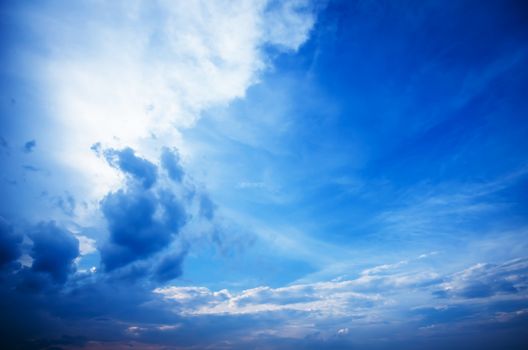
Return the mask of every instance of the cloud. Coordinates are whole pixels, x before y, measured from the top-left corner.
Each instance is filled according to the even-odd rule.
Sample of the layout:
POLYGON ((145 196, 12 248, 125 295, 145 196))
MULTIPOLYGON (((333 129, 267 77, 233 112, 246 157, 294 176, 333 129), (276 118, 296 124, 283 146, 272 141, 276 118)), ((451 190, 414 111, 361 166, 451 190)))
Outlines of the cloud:
POLYGON ((105 157, 110 164, 141 182, 145 188, 149 188, 157 181, 157 167, 146 159, 136 156, 134 150, 128 147, 121 150, 109 149, 104 152, 105 157))
MULTIPOLYGON (((182 233, 186 227, 189 236, 203 228, 185 226, 192 220, 218 220, 224 207, 217 211, 214 198, 189 188, 193 173, 182 167, 176 145, 185 161, 194 155, 175 128, 191 127, 210 106, 224 105, 244 96, 249 86, 258 82, 274 50, 297 50, 306 40, 314 21, 309 4, 302 1, 155 1, 119 1, 58 4, 54 2, 32 2, 23 6, 34 10, 26 23, 49 42, 36 42, 37 68, 45 85, 33 90, 50 92, 42 97, 53 113, 53 122, 44 119, 42 124, 59 128, 46 137, 54 141, 50 148, 39 135, 39 145, 61 166, 74 168, 81 176, 58 177, 56 167, 35 163, 52 173, 60 194, 67 187, 87 186, 91 196, 72 190, 81 212, 85 203, 95 203, 96 212, 81 218, 97 226, 100 232, 85 240, 79 236, 81 255, 92 250, 95 237, 106 269, 88 270, 81 267, 53 291, 13 294, 12 284, 0 285, 1 339, 10 338, 11 323, 20 323, 30 329, 22 338, 34 340, 33 347, 84 346, 88 348, 316 348, 370 348, 345 342, 365 339, 377 328, 375 348, 408 348, 394 344, 394 338, 420 338, 430 322, 495 317, 504 322, 525 315, 526 306, 514 301, 523 297, 526 271, 515 265, 511 271, 503 264, 485 264, 454 275, 444 271, 457 269, 443 259, 425 267, 428 261, 391 263, 394 256, 406 251, 391 251, 393 240, 377 239, 363 243, 363 210, 356 216, 342 199, 327 196, 342 189, 314 189, 309 182, 295 181, 298 173, 307 173, 301 166, 286 174, 311 200, 291 199, 295 204, 306 205, 312 218, 332 225, 320 230, 302 220, 301 210, 279 210, 290 206, 238 201, 270 223, 280 217, 295 224, 298 231, 316 231, 320 241, 309 234, 282 232, 274 246, 283 250, 277 254, 269 254, 260 246, 245 256, 235 256, 226 263, 198 257, 193 268, 195 275, 166 288, 165 283, 181 275, 187 252, 182 233), (301 284, 291 280, 335 261, 342 261, 348 277, 301 284), (86 146, 101 139, 112 154, 96 159, 86 146), (274 282, 258 287, 268 259, 279 258, 268 272, 274 282), (281 257, 303 256, 310 268, 282 261, 281 257), (407 311, 424 305, 436 311, 429 319, 421 309, 406 320, 407 311), (105 158, 114 168, 109 170, 119 181, 107 183, 105 158), (241 285, 222 289, 227 275, 241 285), (231 272, 243 266, 248 282, 231 272), (378 266, 364 270, 365 255, 378 266), (197 269, 204 285, 192 286, 197 269), (168 146, 165 159, 157 157, 162 146, 168 146), (334 341, 337 335, 342 343, 322 346, 325 340, 334 341), (488 298, 502 298, 505 304, 488 303, 488 298), (214 263, 218 276, 205 275, 214 263), (330 220, 344 214, 344 224, 330 220), (445 297, 437 298, 436 290, 445 291, 445 297)), ((390 231, 418 217, 413 231, 424 232, 436 225, 438 216, 456 226, 459 213, 490 212, 471 198, 455 201, 458 192, 442 201, 420 202, 426 210, 395 211, 382 218, 390 231)), ((310 166, 321 163, 303 155, 317 148, 317 139, 305 148, 291 143, 284 150, 310 166)), ((329 63, 303 51, 299 67, 287 57, 283 62, 303 75, 304 67, 329 63)), ((326 116, 325 110, 312 109, 310 119, 335 125, 338 119, 326 116)), ((72 260, 62 258, 63 265, 90 264, 99 257, 95 253, 72 260)), ((9 279, 24 279, 27 272, 36 276, 53 274, 22 267, 9 279)), ((355 197, 354 205, 368 212, 377 208, 355 197)), ((66 218, 64 227, 79 227, 80 216, 66 218)), ((234 231, 227 229, 214 237, 234 241, 234 231)), ((313 43, 317 50, 326 48, 324 34, 313 43)), ((262 176, 264 183, 281 171, 273 169, 262 176)), ((288 193, 288 186, 279 187, 272 180, 269 188, 288 193)), ((40 249, 32 267, 42 260, 47 250, 40 249)), ((262 236, 275 241, 274 233, 261 228, 262 236)), ((252 164, 259 161, 258 153, 246 152, 252 164)), ((372 202, 385 202, 382 196, 372 195, 372 202)), ((29 241, 20 250, 32 251, 29 241)), ((314 133, 326 134, 326 130, 317 128, 314 133)))
MULTIPOLYGON (((422 184, 402 193, 399 206, 383 212, 377 217, 378 221, 383 223, 384 231, 393 236, 408 237, 426 237, 431 238, 447 234, 460 235, 462 229, 465 234, 476 234, 464 227, 470 224, 485 222, 485 216, 494 215, 511 209, 508 205, 498 200, 500 192, 513 186, 528 174, 528 168, 524 167, 497 177, 491 181, 479 182, 428 184, 422 184)), ((481 231, 478 231, 477 235, 481 235, 481 231)))
POLYGON ((43 170, 39 168, 31 165, 23 165, 23 169, 28 171, 35 172, 39 172, 43 170))
POLYGON ((366 269, 361 272, 362 275, 370 275, 377 274, 384 271, 396 269, 408 263, 408 261, 404 260, 394 264, 385 264, 366 269))
POLYGON ((239 293, 232 293, 227 290, 213 291, 203 287, 172 287, 156 288, 155 292, 161 294, 167 299, 176 301, 184 313, 192 315, 215 314, 249 314, 265 312, 276 312, 288 310, 313 313, 325 317, 347 314, 380 303, 384 302, 383 298, 376 294, 369 295, 355 292, 349 281, 341 282, 324 282, 309 284, 302 284, 279 288, 259 287, 246 290, 239 293))
POLYGON ((101 203, 102 212, 107 221, 110 234, 109 243, 102 248, 102 261, 108 271, 146 257, 165 248, 171 242, 172 234, 176 234, 176 224, 183 221, 184 213, 167 210, 167 206, 159 200, 155 193, 146 192, 138 188, 132 188, 127 191, 121 190, 107 195, 101 203), (156 210, 165 210, 165 218, 156 218, 156 210))
POLYGON ((200 197, 200 208, 199 210, 201 215, 209 220, 213 219, 216 206, 215 205, 212 201, 208 195, 202 194, 200 197))
POLYGON ((55 222, 40 222, 30 236, 33 241, 33 245, 31 251, 31 256, 33 259, 31 269, 36 272, 42 272, 50 275, 55 282, 64 283, 70 273, 74 271, 73 261, 79 254, 79 242, 71 233, 57 226, 55 222))
POLYGON ((498 265, 477 265, 453 274, 442 275, 438 272, 423 270, 407 266, 413 263, 420 264, 422 259, 414 259, 402 264, 387 264, 379 266, 408 269, 404 271, 392 271, 386 268, 367 270, 354 279, 325 281, 292 285, 279 288, 264 286, 235 292, 224 289, 216 291, 203 287, 193 286, 176 287, 172 286, 157 288, 154 292, 175 303, 174 307, 187 315, 250 315, 289 312, 290 322, 295 323, 298 319, 322 320, 338 322, 342 318, 358 318, 353 324, 375 324, 379 322, 387 322, 395 315, 405 314, 412 310, 411 314, 424 316, 418 323, 425 326, 431 322, 466 322, 469 316, 479 320, 484 312, 491 315, 500 314, 512 308, 524 308, 528 299, 528 275, 526 259, 518 259, 498 265), (475 303, 477 297, 486 302, 475 303), (487 310, 481 309, 484 304, 487 310))
POLYGON ((2 217, 0 215, 0 267, 1 267, 19 258, 21 254, 21 250, 20 245, 22 241, 22 236, 15 233, 12 226, 2 217))
POLYGON ((79 242, 80 255, 85 255, 90 254, 96 252, 97 248, 96 250, 95 240, 86 236, 78 234, 75 235, 79 242))
MULTIPOLYGON (((102 152, 112 165, 123 172, 132 176, 133 181, 124 184, 123 188, 107 194, 101 201, 101 211, 107 223, 109 232, 109 238, 107 242, 101 245, 100 250, 103 264, 108 272, 136 261, 144 260, 164 250, 172 243, 182 227, 187 223, 189 216, 187 211, 192 209, 189 201, 179 194, 175 188, 170 187, 165 179, 158 184, 158 166, 148 160, 137 157, 130 147, 123 150, 107 149, 102 152)), ((155 270, 154 275, 155 279, 162 281, 178 277, 181 273, 181 265, 184 255, 170 254, 163 258, 155 270)), ((162 150, 161 164, 166 166, 168 157, 170 158, 168 176, 172 179, 176 175, 170 172, 177 169, 176 151, 162 150)))
POLYGON ((178 252, 176 253, 172 253, 162 258, 155 269, 154 272, 155 279, 159 282, 166 282, 177 278, 181 276, 183 272, 182 269, 182 264, 186 254, 186 252, 178 252))
POLYGON ((180 164, 180 160, 178 152, 176 149, 171 149, 164 147, 162 151, 161 159, 161 163, 164 169, 168 172, 169 178, 176 182, 181 182, 184 174, 183 169, 180 164))
MULTIPOLYGON (((192 127, 208 109, 223 106, 244 97, 248 88, 259 82, 262 73, 272 67, 272 58, 279 52, 293 52, 306 42, 315 21, 315 10, 309 1, 276 1, 256 0, 220 1, 192 0, 184 2, 161 0, 131 2, 127 1, 97 2, 84 1, 64 7, 52 2, 30 4, 19 9, 16 19, 49 55, 42 55, 27 48, 24 68, 45 93, 45 97, 54 107, 54 113, 41 117, 49 120, 52 127, 40 132, 49 157, 62 166, 69 180, 81 184, 73 196, 96 201, 117 183, 115 174, 105 171, 89 149, 96 141, 115 148, 132 147, 147 158, 163 147, 177 147, 184 156, 191 152, 182 140, 180 130, 192 127)), ((177 171, 173 168, 173 178, 178 178, 177 171)))
POLYGON ((23 151, 26 153, 31 153, 37 145, 35 140, 30 140, 25 143, 23 147, 23 151))
POLYGON ((65 196, 60 196, 56 198, 55 199, 55 203, 60 210, 65 214, 69 216, 73 216, 75 211, 76 206, 76 202, 74 197, 70 194, 67 192, 63 195, 65 196))
MULTIPOLYGON (((167 304, 159 295, 143 288, 142 283, 160 285, 180 276, 187 251, 178 234, 189 220, 215 220, 215 205, 210 197, 189 185, 175 146, 186 156, 189 152, 182 143, 178 129, 192 126, 207 108, 224 105, 244 96, 248 87, 258 82, 261 73, 271 65, 270 59, 277 51, 297 50, 306 39, 315 17, 307 2, 275 3, 264 1, 156 1, 81 2, 65 6, 47 2, 16 7, 13 21, 27 29, 37 51, 25 46, 20 52, 22 66, 52 107, 53 113, 41 115, 39 121, 50 127, 39 131, 39 147, 44 144, 46 151, 36 166, 27 165, 25 170, 51 169, 37 186, 57 189, 49 198, 61 198, 52 204, 55 212, 61 207, 63 221, 45 221, 28 231, 28 244, 3 233, 0 242, 7 261, 28 260, 30 265, 10 270, 0 285, 1 335, 6 347, 65 347, 84 344, 84 339, 93 339, 87 346, 102 341, 130 340, 139 335, 125 333, 126 329, 154 329, 173 333, 179 316, 168 311, 167 304), (82 227, 87 224, 108 234, 76 238, 66 229, 82 227), (94 262, 93 244, 101 255, 103 269, 87 270, 82 265, 94 262), (146 277, 140 281, 123 278, 134 274, 146 277), (49 280, 53 282, 53 288, 39 288, 49 280), (160 162, 157 154, 167 145, 160 162), (70 197, 56 197, 67 190, 70 197)), ((53 214, 43 209, 37 213, 48 220, 53 214)), ((185 333, 176 339, 189 339, 185 333)), ((38 206, 27 200, 27 206, 38 206)), ((35 195, 33 186, 28 192, 35 195)))
POLYGON ((270 22, 265 28, 265 36, 266 40, 287 50, 297 50, 308 38, 315 21, 313 14, 313 5, 310 1, 302 0, 295 0, 293 1, 270 1, 266 10, 266 16, 270 22))
MULTIPOLYGON (((381 264, 392 268, 370 269, 368 274, 359 272, 355 279, 300 283, 278 288, 263 286, 239 291, 223 289, 218 290, 197 286, 167 286, 149 290, 154 284, 135 283, 132 279, 116 279, 103 272, 92 273, 78 272, 69 279, 66 290, 49 291, 44 304, 37 296, 32 300, 27 293, 18 304, 31 306, 16 309, 39 324, 40 333, 45 328, 45 338, 37 336, 34 330, 24 330, 21 339, 48 346, 66 344, 63 334, 69 339, 79 339, 79 344, 70 348, 85 346, 114 348, 133 341, 142 347, 163 348, 172 344, 219 348, 228 341, 231 349, 242 349, 256 345, 283 348, 307 348, 309 344, 317 344, 316 348, 348 348, 376 342, 383 336, 390 341, 408 341, 431 335, 436 336, 461 335, 461 329, 475 329, 477 322, 487 319, 490 332, 495 334, 500 327, 509 327, 512 323, 524 325, 525 307, 518 291, 513 298, 479 304, 463 303, 475 299, 466 297, 461 293, 454 293, 448 298, 437 298, 434 292, 449 282, 453 285, 464 276, 465 285, 486 277, 487 283, 497 283, 498 296, 506 296, 499 277, 509 280, 518 275, 526 275, 526 261, 521 259, 496 265, 486 264, 481 267, 473 267, 435 279, 435 284, 420 284, 410 280, 410 276, 419 274, 424 259, 409 259, 406 264, 381 264), (385 281, 374 286, 364 276, 385 281), (399 340, 390 337, 397 330, 399 340), (409 317, 402 326, 402 317, 409 317), (405 283, 400 282, 403 277, 409 280, 405 283), (461 327, 456 332, 451 327, 461 327), (91 339, 87 344, 81 339, 91 339)), ((159 258, 146 260, 142 266, 135 263, 128 266, 148 275, 159 283, 163 283, 179 275, 186 249, 161 254, 159 258)), ((518 289, 524 283, 522 278, 517 278, 518 289)), ((6 298, 4 286, 0 286, 0 292, 6 298)), ((382 341, 379 349, 389 348, 382 341)), ((30 278, 21 272, 19 278, 30 278)), ((5 308, 11 315, 13 308, 5 308)), ((15 327, 8 323, 8 331, 15 327)))
POLYGON ((456 273, 451 276, 441 285, 441 289, 434 293, 440 297, 449 298, 474 299, 500 297, 515 297, 518 295, 528 295, 528 259, 517 259, 501 264, 477 264, 460 272, 456 273))

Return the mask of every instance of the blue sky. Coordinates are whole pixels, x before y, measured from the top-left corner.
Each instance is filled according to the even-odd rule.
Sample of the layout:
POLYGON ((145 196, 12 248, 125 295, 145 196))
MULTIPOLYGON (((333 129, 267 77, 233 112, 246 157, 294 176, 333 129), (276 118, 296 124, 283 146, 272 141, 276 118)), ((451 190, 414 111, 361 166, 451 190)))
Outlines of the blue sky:
POLYGON ((528 324, 528 104, 526 100, 528 69, 528 12, 523 1, 269 1, 159 1, 5 1, 1 3, 0 100, 0 276, 1 334, 4 344, 14 349, 522 349, 528 345, 525 329, 528 324))

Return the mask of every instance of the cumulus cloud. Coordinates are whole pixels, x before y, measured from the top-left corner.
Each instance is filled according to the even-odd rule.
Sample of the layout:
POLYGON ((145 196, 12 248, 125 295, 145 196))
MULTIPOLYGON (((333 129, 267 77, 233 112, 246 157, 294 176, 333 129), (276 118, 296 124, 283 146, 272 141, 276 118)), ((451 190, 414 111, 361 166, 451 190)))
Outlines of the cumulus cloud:
POLYGON ((101 252, 103 264, 109 270, 122 266, 134 260, 141 259, 166 247, 170 241, 172 232, 163 220, 158 220, 155 216, 159 203, 154 193, 144 193, 137 189, 126 192, 122 190, 108 195, 104 198, 101 204, 103 214, 107 221, 110 234, 109 244, 103 247, 101 252))
POLYGON ((15 233, 12 226, 2 217, 0 215, 0 267, 13 261, 20 257, 21 253, 20 243, 22 242, 22 236, 15 233))
POLYGON ((162 149, 159 162, 151 162, 137 156, 130 147, 122 150, 104 149, 98 144, 94 149, 98 155, 103 155, 109 164, 130 177, 119 190, 108 193, 101 201, 101 211, 106 221, 109 235, 107 241, 98 245, 102 262, 107 272, 130 265, 126 270, 119 272, 128 276, 149 276, 154 281, 163 283, 176 278, 182 274, 182 265, 187 251, 179 233, 190 220, 204 220, 209 221, 213 220, 214 206, 206 194, 196 190, 192 183, 182 181, 183 170, 179 162, 177 150, 162 149), (166 172, 161 171, 162 167, 166 172))
POLYGON ((61 283, 65 282, 69 274, 74 271, 73 261, 79 254, 79 242, 71 233, 57 226, 55 222, 42 222, 37 225, 35 230, 31 234, 31 238, 33 242, 31 253, 33 260, 31 269, 36 272, 43 272, 49 274, 55 282, 61 283))
POLYGON ((117 168, 141 182, 145 188, 149 188, 156 182, 157 176, 157 169, 155 165, 143 158, 136 156, 134 151, 129 147, 128 147, 121 150, 109 149, 104 152, 104 154, 108 162, 113 166, 117 168))
POLYGON ((166 282, 174 279, 182 275, 182 267, 183 261, 185 257, 186 252, 177 252, 169 254, 162 258, 156 267, 154 271, 155 279, 160 282, 166 282))
MULTIPOLYGON (((176 150, 162 149, 159 165, 137 156, 130 147, 122 150, 110 149, 101 150, 99 145, 95 151, 104 155, 111 165, 131 177, 131 181, 126 182, 123 187, 106 195, 101 202, 101 211, 107 223, 109 234, 108 241, 100 245, 102 263, 108 272, 135 262, 139 262, 159 254, 155 268, 149 269, 136 265, 130 268, 143 271, 150 270, 153 279, 162 282, 179 277, 182 273, 181 266, 185 256, 184 252, 173 252, 164 253, 175 241, 182 228, 191 217, 194 195, 186 196, 185 192, 195 193, 181 181, 182 170, 179 165, 176 150), (159 167, 165 167, 167 174, 159 177, 159 167)), ((197 199, 207 195, 199 193, 197 199)), ((205 217, 211 220, 212 214, 205 217)))
POLYGON ((76 260, 80 255, 79 241, 73 234, 53 221, 41 222, 32 226, 18 225, 16 228, 0 216, 0 268, 0 276, 7 289, 22 289, 37 292, 47 286, 53 285, 60 288, 76 271, 76 260))

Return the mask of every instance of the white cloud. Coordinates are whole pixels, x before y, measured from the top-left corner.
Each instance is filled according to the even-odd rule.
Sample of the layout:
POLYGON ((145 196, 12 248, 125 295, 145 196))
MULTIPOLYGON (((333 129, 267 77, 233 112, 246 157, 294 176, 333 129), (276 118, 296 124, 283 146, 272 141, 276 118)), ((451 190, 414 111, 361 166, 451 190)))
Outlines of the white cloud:
POLYGON ((271 65, 265 47, 273 46, 286 51, 296 51, 307 39, 314 22, 314 15, 308 1, 293 0, 269 3, 265 0, 213 1, 200 0, 178 1, 109 1, 83 2, 60 7, 48 4, 29 9, 26 21, 38 34, 47 55, 28 55, 48 101, 51 117, 47 138, 48 153, 54 161, 73 174, 83 198, 96 199, 118 185, 120 178, 89 150, 96 141, 112 147, 132 146, 145 156, 152 159, 161 145, 178 146, 183 157, 193 152, 182 143, 178 129, 190 127, 198 120, 203 111, 214 106, 225 105, 238 98, 243 98, 248 87, 258 82, 260 73, 271 65))
POLYGON ((349 328, 345 327, 345 328, 338 329, 337 334, 340 335, 347 335, 349 332, 349 328))
MULTIPOLYGON (((427 313, 431 308, 439 312, 462 305, 471 305, 484 302, 492 306, 494 301, 508 301, 513 302, 526 300, 526 283, 525 272, 527 264, 526 259, 519 259, 507 262, 500 265, 478 264, 453 274, 445 275, 419 267, 422 259, 413 259, 397 267, 406 267, 404 272, 393 267, 399 264, 385 265, 394 268, 379 270, 384 274, 361 273, 356 279, 323 281, 312 283, 296 284, 279 288, 263 286, 236 292, 226 290, 214 291, 204 287, 188 286, 184 287, 172 286, 154 289, 154 293, 162 295, 164 299, 174 302, 176 312, 191 316, 208 315, 237 315, 246 314, 277 313, 276 318, 285 312, 292 323, 303 320, 309 328, 309 324, 326 320, 338 322, 344 326, 351 325, 385 324, 394 321, 394 316, 402 312, 427 313), (447 292, 443 297, 437 293, 443 290, 447 292)), ((492 313, 496 306, 497 317, 508 318, 497 305, 489 308, 492 313)), ((347 335, 344 330, 337 335, 347 335)))
POLYGON ((83 235, 77 234, 74 236, 78 239, 79 243, 79 247, 80 255, 87 255, 96 252, 96 242, 95 240, 83 235))
POLYGON ((271 288, 266 286, 249 289, 238 293, 232 293, 225 289, 215 292, 203 287, 170 287, 158 288, 153 291, 162 295, 167 299, 175 301, 181 306, 183 313, 192 315, 215 314, 247 314, 277 311, 302 311, 322 315, 347 315, 352 310, 358 311, 366 308, 375 303, 383 303, 384 299, 374 293, 370 295, 354 292, 350 280, 341 282, 324 282, 309 284, 301 284, 278 288, 271 288))
POLYGON ((470 299, 475 300, 482 299, 487 300, 495 298, 504 298, 508 299, 521 297, 522 298, 528 297, 528 279, 526 273, 528 270, 528 259, 524 258, 520 259, 515 259, 499 265, 493 264, 479 263, 461 271, 453 274, 447 278, 445 282, 440 286, 446 295, 454 299, 470 299))
POLYGON ((364 270, 360 273, 363 275, 371 275, 386 271, 395 269, 407 264, 408 262, 407 260, 403 260, 399 262, 394 264, 386 264, 380 265, 367 269, 364 270))

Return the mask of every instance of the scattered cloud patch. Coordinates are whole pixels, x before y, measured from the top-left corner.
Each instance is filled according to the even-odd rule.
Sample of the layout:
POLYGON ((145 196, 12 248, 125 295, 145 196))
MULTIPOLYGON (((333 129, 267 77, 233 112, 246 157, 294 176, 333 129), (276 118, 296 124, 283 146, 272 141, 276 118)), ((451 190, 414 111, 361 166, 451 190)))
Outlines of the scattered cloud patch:
POLYGON ((31 172, 41 172, 42 170, 42 169, 32 165, 23 165, 23 169, 31 172))
POLYGON ((31 153, 36 148, 37 144, 35 140, 30 140, 25 143, 23 147, 23 151, 26 153, 31 153))
POLYGON ((76 206, 76 202, 74 196, 67 192, 62 196, 57 197, 59 198, 55 198, 55 202, 57 206, 62 212, 68 216, 73 216, 75 212, 76 206))

